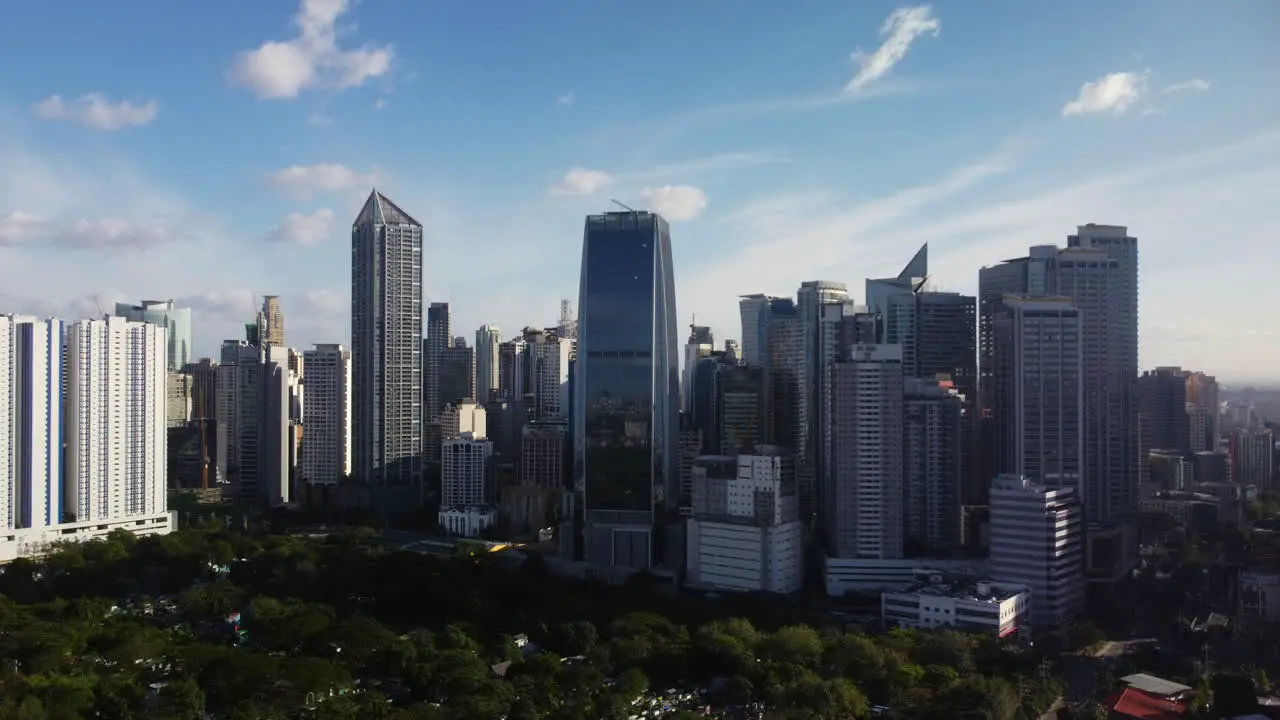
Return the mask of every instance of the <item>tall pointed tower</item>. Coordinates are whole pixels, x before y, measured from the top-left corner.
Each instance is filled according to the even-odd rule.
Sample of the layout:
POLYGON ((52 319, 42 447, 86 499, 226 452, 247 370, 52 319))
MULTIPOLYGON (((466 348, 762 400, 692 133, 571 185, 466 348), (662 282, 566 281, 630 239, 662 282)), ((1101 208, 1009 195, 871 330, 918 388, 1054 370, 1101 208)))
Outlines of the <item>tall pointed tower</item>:
POLYGON ((378 485, 418 483, 422 469, 422 396, 423 388, 422 325, 423 225, 374 188, 352 226, 352 281, 353 473, 357 481, 378 485))

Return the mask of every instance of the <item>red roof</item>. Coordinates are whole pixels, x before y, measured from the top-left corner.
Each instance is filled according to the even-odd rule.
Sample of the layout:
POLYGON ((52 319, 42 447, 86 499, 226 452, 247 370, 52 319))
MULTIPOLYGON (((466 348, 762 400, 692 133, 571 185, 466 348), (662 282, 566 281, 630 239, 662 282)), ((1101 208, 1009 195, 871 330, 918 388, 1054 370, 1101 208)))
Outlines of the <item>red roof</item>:
POLYGON ((1163 699, 1132 688, 1127 688, 1121 692, 1113 696, 1109 704, 1114 712, 1124 717, 1140 720, 1180 720, 1187 713, 1185 704, 1163 699))

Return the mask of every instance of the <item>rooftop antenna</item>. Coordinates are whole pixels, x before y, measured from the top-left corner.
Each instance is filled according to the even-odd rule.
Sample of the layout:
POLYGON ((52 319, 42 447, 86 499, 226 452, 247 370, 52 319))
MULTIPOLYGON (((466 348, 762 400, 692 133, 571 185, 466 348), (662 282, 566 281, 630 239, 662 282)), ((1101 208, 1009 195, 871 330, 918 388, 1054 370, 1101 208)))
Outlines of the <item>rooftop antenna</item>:
POLYGON ((639 212, 634 209, 624 204, 616 199, 611 199, 611 202, 628 211, 634 213, 639 212))

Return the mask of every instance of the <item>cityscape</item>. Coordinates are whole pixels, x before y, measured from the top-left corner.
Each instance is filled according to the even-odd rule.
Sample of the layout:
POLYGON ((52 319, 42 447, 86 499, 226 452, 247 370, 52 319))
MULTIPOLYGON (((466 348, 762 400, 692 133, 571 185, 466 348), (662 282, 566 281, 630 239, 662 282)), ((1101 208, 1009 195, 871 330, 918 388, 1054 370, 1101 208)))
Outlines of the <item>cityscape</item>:
MULTIPOLYGON (((233 304, 235 326, 189 294, 156 295, 142 284, 72 303, 0 293, 0 657, 0 718, 944 718, 1280 718, 1280 694, 1267 679, 1280 669, 1280 390, 1237 380, 1243 367, 1273 368, 1269 358, 1239 359, 1231 340, 1210 339, 1179 360, 1176 341, 1147 346, 1148 313, 1168 313, 1167 274, 1152 302, 1146 262, 1167 273, 1165 240, 1108 203, 1062 202, 1074 221, 1051 234, 1027 234, 1020 249, 958 252, 945 235, 903 234, 866 264, 830 264, 782 230, 811 268, 792 289, 752 285, 768 263, 723 288, 679 283, 709 200, 699 187, 667 185, 628 195, 602 172, 574 166, 548 194, 584 203, 558 210, 560 258, 578 285, 558 288, 559 315, 512 327, 507 319, 548 312, 545 286, 516 311, 440 294, 433 275, 462 272, 434 262, 433 208, 416 206, 380 175, 343 177, 344 215, 320 209, 330 242, 299 242, 349 275, 349 308, 325 299, 325 323, 311 319, 317 298, 286 283, 233 304)), ((340 92, 388 73, 392 47, 339 50, 335 24, 354 4, 301 0, 295 45, 270 42, 237 58, 226 82, 265 97, 292 97, 253 66, 275 45, 306 54, 340 92)), ((845 92, 863 92, 941 28, 935 7, 893 9, 845 92)), ((1149 94, 1146 75, 1116 73, 1084 84, 1059 115, 1122 114, 1149 94)), ((85 116, 55 94, 31 107, 36 117, 114 130, 150 124, 158 110, 128 106, 119 127, 103 127, 106 99, 85 116)), ((57 237, 45 220, 0 204, 0 257, 57 237)), ((81 222, 89 245, 124 247, 110 226, 81 222)), ((1160 98, 1209 91, 1207 79, 1166 84, 1160 98)), ((307 218, 295 212, 276 231, 300 231, 307 218)), ((573 93, 555 98, 562 111, 580 102, 573 93)), ((1280 139, 1272 130, 1241 147, 1280 139)))

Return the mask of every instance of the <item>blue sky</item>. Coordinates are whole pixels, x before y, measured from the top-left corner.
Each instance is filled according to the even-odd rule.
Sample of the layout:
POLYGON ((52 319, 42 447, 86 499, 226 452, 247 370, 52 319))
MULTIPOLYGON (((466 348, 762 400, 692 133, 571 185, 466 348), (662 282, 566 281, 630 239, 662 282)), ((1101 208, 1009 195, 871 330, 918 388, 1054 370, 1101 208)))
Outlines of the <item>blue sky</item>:
POLYGON ((1083 222, 1125 224, 1141 239, 1142 365, 1182 364, 1238 381, 1280 377, 1276 283, 1245 277, 1245 267, 1276 268, 1280 169, 1280 6, 1270 0, 1035 3, 941 2, 924 6, 848 0, 700 2, 407 2, 327 0, 207 3, 47 0, 0 5, 0 310, 82 317, 119 300, 174 297, 197 308, 196 350, 209 355, 246 320, 263 292, 282 295, 291 345, 348 340, 349 224, 373 183, 427 226, 426 295, 453 304, 456 335, 495 322, 510 336, 525 324, 554 324, 560 298, 576 296, 583 214, 610 209, 610 198, 663 212, 672 221, 680 317, 712 325, 719 338, 739 335, 736 295, 754 292, 791 294, 803 279, 841 280, 861 299, 864 278, 895 273, 921 242, 930 242, 933 277, 942 289, 974 291, 979 267, 1064 238, 1083 222))

